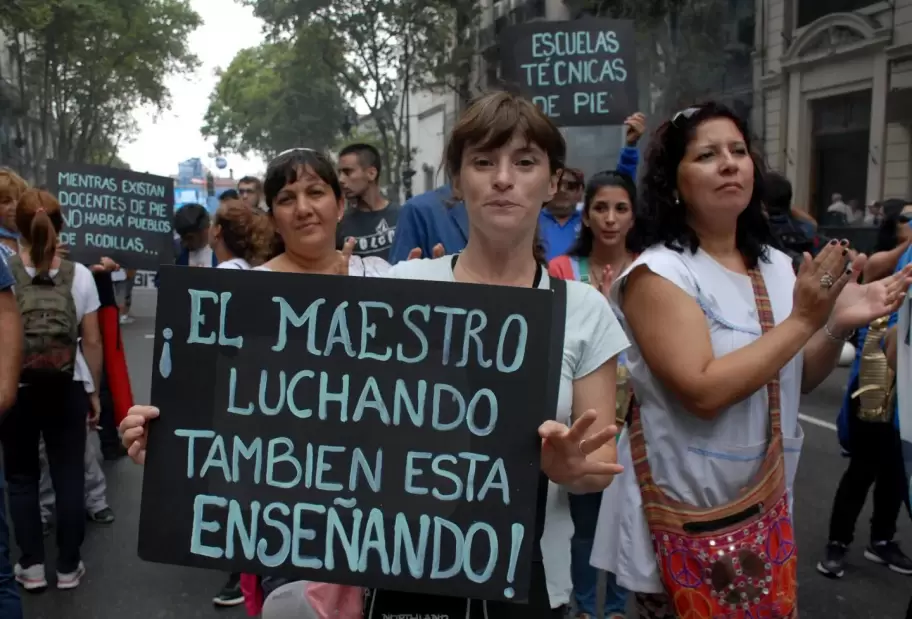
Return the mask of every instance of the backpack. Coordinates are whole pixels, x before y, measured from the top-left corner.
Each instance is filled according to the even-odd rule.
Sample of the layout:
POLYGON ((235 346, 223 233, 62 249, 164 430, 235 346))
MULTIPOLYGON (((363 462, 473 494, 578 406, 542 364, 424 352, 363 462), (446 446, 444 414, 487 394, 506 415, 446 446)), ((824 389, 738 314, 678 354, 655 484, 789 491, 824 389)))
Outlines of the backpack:
POLYGON ((75 276, 75 266, 71 261, 62 260, 56 276, 52 278, 38 275, 33 278, 28 273, 19 255, 8 258, 8 265, 15 279, 15 294, 22 319, 25 338, 22 369, 20 380, 25 384, 52 378, 73 378, 78 343, 79 323, 72 289, 75 276))

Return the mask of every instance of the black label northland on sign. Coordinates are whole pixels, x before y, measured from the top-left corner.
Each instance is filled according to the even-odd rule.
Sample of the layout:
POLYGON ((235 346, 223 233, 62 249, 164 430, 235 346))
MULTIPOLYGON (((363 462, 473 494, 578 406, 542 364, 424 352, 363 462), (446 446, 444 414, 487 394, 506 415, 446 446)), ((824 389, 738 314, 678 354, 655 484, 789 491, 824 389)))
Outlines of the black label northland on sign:
POLYGON ((558 375, 549 371, 552 291, 385 279, 314 276, 165 266, 161 268, 151 399, 162 415, 150 424, 140 520, 139 555, 145 560, 215 569, 482 599, 527 600, 535 531, 540 464, 539 424, 553 416, 558 375))
POLYGON ((172 222, 174 211, 174 182, 171 178, 139 173, 118 168, 53 161, 47 161, 48 187, 60 203, 65 223, 60 241, 68 246, 72 260, 86 264, 96 264, 103 257, 109 257, 126 268, 156 271, 161 264, 173 262, 173 245, 172 222))
POLYGON ((552 22, 532 22, 509 27, 500 37, 500 55, 502 79, 509 84, 517 85, 524 94, 532 99, 558 126, 588 126, 619 125, 639 108, 637 98, 634 25, 632 21, 589 18, 574 21, 552 22))

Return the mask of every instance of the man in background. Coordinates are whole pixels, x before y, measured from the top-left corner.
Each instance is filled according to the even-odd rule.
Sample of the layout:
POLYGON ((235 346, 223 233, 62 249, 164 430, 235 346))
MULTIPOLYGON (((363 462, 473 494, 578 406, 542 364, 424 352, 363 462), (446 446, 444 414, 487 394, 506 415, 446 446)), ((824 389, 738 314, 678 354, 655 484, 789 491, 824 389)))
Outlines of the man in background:
POLYGON ((174 224, 174 229, 179 238, 180 249, 174 264, 183 266, 212 267, 217 266, 217 259, 209 244, 209 237, 210 217, 206 208, 199 204, 190 203, 183 206, 175 213, 174 224))
MULTIPOLYGON (((262 183, 258 178, 251 176, 245 176, 238 181, 237 190, 238 197, 250 208, 258 208, 263 209, 262 203, 263 195, 262 183)), ((223 195, 220 199, 225 199, 223 195)))
POLYGON ((337 245, 341 246, 347 238, 354 237, 356 241, 353 253, 360 256, 373 256, 388 260, 391 247, 393 243, 399 214, 399 204, 384 197, 381 192, 379 184, 381 169, 380 155, 376 148, 369 144, 350 144, 341 151, 339 161, 339 180, 348 203, 348 207, 338 229, 337 245))

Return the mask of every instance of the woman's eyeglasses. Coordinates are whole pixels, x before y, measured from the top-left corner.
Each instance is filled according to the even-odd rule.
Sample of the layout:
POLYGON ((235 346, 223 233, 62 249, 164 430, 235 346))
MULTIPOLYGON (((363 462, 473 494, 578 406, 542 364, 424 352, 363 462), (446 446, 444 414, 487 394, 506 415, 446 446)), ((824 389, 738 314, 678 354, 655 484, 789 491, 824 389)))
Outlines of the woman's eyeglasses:
POLYGON ((900 214, 897 219, 899 223, 906 224, 912 221, 912 215, 908 214, 900 214))

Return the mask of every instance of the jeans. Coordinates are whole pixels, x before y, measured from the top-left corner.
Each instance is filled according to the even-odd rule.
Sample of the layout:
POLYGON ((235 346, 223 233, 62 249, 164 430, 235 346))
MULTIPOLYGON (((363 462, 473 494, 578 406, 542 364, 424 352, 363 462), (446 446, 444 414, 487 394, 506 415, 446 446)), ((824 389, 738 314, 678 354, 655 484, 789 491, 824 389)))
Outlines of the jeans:
POLYGON ((19 564, 24 568, 45 562, 44 542, 39 502, 39 438, 43 435, 46 445, 51 479, 56 496, 57 516, 56 538, 58 549, 57 572, 72 573, 77 569, 81 560, 80 550, 85 536, 84 478, 84 462, 86 435, 86 420, 90 405, 82 384, 69 379, 58 384, 20 387, 17 401, 0 426, 0 437, 9 487, 10 507, 16 543, 20 552, 19 564))
POLYGON ((898 430, 890 423, 864 422, 853 416, 850 420, 852 445, 849 465, 840 482, 834 501, 830 524, 829 540, 849 545, 853 541, 856 522, 864 506, 870 488, 874 484, 873 511, 870 528, 870 542, 892 541, 896 531, 896 522, 904 500, 905 492, 904 463, 902 457, 902 449, 898 430))
POLYGON ((2 473, 0 471, 0 616, 4 619, 23 619, 23 612, 18 587, 15 580, 11 564, 9 539, 10 533, 6 518, 5 491, 5 485, 2 473))
MULTIPOLYGON (((571 545, 571 571, 574 588, 574 598, 578 613, 585 613, 596 618, 598 570, 590 564, 590 559, 602 496, 601 492, 579 495, 569 495, 570 508, 575 530, 571 545)), ((626 610, 628 591, 616 583, 615 575, 608 572, 604 613, 607 616, 614 613, 624 614, 626 610)))
MULTIPOLYGON (((93 515, 109 507, 106 498, 106 479, 101 464, 103 460, 101 450, 99 435, 97 431, 89 431, 87 437, 84 460, 85 490, 85 507, 87 512, 93 515)), ((41 468, 40 487, 40 501, 42 522, 48 522, 55 507, 55 495, 51 481, 45 445, 42 438, 39 447, 39 456, 41 468)))

